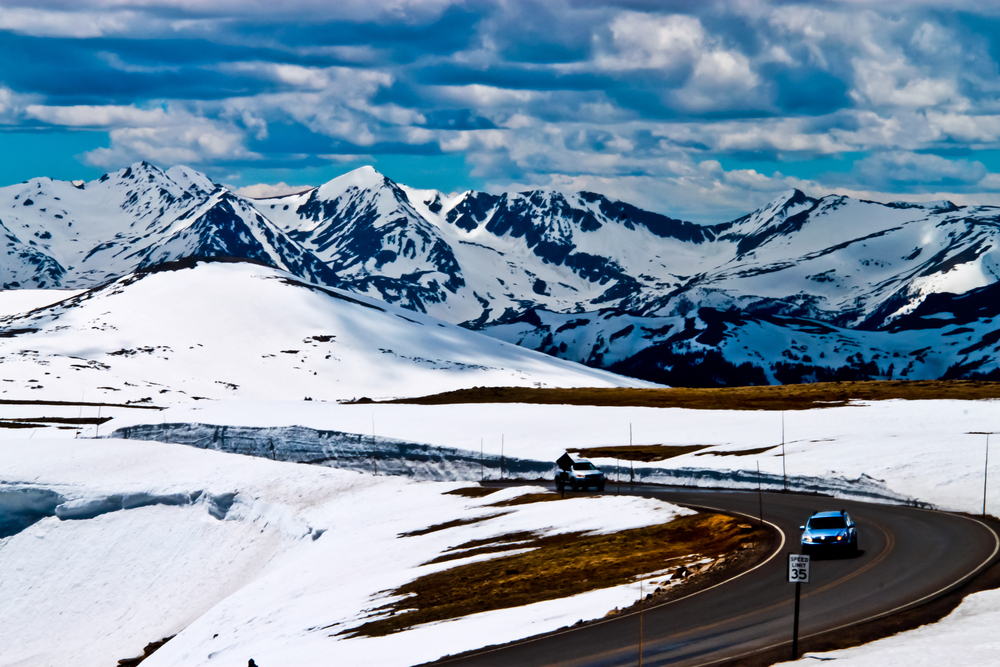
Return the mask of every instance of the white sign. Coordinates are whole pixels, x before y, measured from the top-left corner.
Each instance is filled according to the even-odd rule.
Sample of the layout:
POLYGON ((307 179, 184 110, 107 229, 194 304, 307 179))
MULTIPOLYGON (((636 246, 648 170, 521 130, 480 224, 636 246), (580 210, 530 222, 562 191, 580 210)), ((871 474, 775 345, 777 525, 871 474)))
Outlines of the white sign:
POLYGON ((794 554, 789 554, 789 558, 788 579, 789 583, 809 583, 810 559, 810 555, 794 554))

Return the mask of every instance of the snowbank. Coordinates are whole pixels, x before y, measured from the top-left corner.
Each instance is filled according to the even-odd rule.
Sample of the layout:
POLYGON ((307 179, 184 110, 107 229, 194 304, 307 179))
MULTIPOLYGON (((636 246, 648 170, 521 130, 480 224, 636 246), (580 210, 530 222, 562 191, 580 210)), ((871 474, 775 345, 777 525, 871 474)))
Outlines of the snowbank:
POLYGON ((21 519, 0 542, 0 583, 6 603, 0 611, 0 665, 112 664, 119 659, 139 655, 146 643, 178 634, 143 664, 160 665, 244 664, 251 656, 261 664, 408 665, 492 643, 555 629, 633 602, 638 594, 629 586, 421 627, 381 639, 342 639, 337 632, 360 624, 388 591, 421 575, 466 561, 424 566, 452 546, 522 530, 548 535, 571 531, 612 532, 671 520, 687 511, 659 501, 626 497, 586 498, 499 508, 486 505, 533 490, 512 488, 478 500, 444 493, 463 483, 418 483, 399 477, 383 477, 152 442, 65 439, 0 441, 0 508, 22 508, 21 519), (482 519, 474 523, 407 537, 401 535, 456 519, 482 519))

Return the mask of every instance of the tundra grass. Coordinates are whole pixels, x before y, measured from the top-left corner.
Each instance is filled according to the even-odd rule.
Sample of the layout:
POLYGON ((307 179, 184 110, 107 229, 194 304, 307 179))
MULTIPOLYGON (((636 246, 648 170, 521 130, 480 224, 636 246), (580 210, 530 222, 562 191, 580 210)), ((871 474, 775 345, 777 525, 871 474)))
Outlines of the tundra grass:
POLYGON ((729 516, 713 514, 698 514, 678 518, 665 524, 606 535, 570 534, 542 537, 525 532, 461 545, 450 550, 460 556, 516 549, 520 552, 485 561, 466 564, 421 577, 390 592, 397 600, 374 610, 370 620, 359 626, 339 633, 354 636, 384 636, 419 624, 456 618, 479 612, 517 607, 546 600, 563 598, 593 590, 629 583, 645 573, 660 572, 694 556, 717 559, 737 552, 746 563, 752 554, 763 553, 770 541, 770 533, 729 516))
POLYGON ((846 405, 852 400, 872 401, 897 399, 912 400, 946 399, 961 400, 993 399, 1000 398, 1000 383, 965 380, 944 381, 929 380, 925 381, 887 381, 835 382, 789 385, 715 388, 665 388, 645 389, 623 388, 580 388, 574 389, 548 388, 480 387, 415 398, 398 399, 387 402, 432 405, 468 403, 511 403, 641 407, 742 410, 802 410, 846 405))

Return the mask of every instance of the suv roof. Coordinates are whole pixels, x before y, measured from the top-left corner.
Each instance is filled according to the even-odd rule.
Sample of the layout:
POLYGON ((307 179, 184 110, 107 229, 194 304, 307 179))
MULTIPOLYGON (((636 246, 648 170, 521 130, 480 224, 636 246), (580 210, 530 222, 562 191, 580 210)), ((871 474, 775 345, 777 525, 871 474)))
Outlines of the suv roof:
POLYGON ((839 510, 837 511, 823 511, 814 513, 811 517, 820 517, 841 516, 846 515, 846 510, 839 510))

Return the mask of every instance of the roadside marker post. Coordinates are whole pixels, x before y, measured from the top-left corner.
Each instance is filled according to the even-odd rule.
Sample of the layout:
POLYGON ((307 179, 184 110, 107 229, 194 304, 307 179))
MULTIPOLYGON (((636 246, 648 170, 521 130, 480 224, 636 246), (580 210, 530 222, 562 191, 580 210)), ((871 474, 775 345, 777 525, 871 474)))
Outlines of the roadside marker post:
POLYGON ((788 572, 788 582, 796 584, 795 594, 792 652, 792 660, 798 660, 799 611, 800 613, 800 592, 802 583, 809 583, 810 567, 810 555, 789 553, 788 572))

